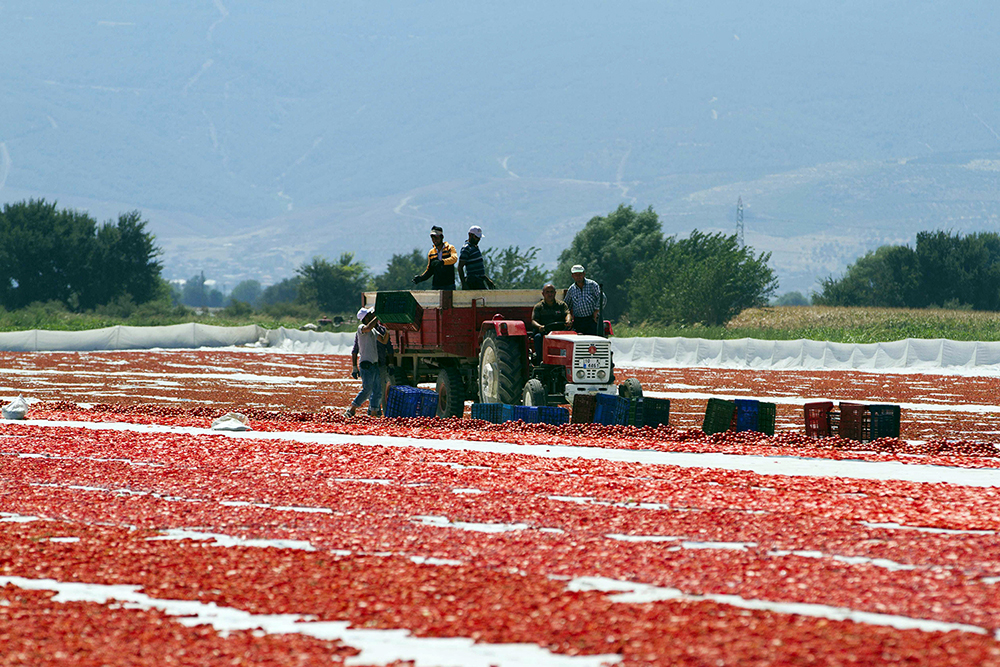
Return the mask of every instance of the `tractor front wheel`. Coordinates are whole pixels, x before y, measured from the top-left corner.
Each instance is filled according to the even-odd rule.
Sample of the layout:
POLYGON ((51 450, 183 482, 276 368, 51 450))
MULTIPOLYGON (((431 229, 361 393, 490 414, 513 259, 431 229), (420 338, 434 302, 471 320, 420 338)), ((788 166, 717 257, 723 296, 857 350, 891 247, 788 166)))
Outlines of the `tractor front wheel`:
POLYGON ((461 373, 457 367, 446 367, 440 369, 437 377, 436 390, 438 394, 438 402, 437 417, 462 417, 464 413, 465 388, 461 373))

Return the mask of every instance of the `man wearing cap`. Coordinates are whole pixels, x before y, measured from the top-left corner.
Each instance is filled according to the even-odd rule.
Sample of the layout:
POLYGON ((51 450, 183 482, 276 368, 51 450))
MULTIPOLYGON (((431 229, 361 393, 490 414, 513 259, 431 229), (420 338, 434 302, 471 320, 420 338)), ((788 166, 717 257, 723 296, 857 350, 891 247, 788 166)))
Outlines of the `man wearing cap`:
POLYGON ((585 268, 578 264, 572 267, 571 271, 574 282, 567 291, 565 301, 571 312, 571 322, 574 330, 581 334, 599 335, 603 333, 598 321, 601 309, 606 305, 606 297, 602 292, 598 283, 585 277, 585 268))
POLYGON ((369 403, 368 416, 381 415, 381 393, 378 389, 379 385, 379 369, 378 342, 387 343, 389 337, 386 329, 380 329, 381 333, 376 333, 377 319, 371 309, 361 308, 357 314, 359 322, 357 334, 357 352, 352 351, 352 376, 356 378, 360 375, 362 388, 345 413, 345 417, 353 417, 358 408, 368 399, 369 403))
POLYGON ((460 253, 458 265, 458 273, 463 289, 475 290, 490 289, 495 289, 493 282, 486 276, 484 259, 478 245, 483 233, 481 227, 473 225, 469 230, 467 241, 460 253))
POLYGON ((428 253, 428 262, 425 271, 411 279, 416 284, 432 278, 432 289, 439 290, 455 290, 455 265, 458 261, 458 255, 453 245, 444 241, 443 229, 438 226, 431 226, 431 238, 433 246, 428 253))

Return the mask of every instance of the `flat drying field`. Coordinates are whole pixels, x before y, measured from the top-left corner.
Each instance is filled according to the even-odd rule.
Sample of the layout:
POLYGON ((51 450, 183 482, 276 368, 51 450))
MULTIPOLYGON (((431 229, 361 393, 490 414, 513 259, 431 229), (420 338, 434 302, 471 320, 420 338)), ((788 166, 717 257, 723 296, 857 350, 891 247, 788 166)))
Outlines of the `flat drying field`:
POLYGON ((26 421, 0 421, 0 665, 287 665, 741 665, 1000 664, 1000 457, 1000 381, 992 377, 817 371, 630 369, 648 394, 671 398, 671 426, 652 429, 590 425, 494 425, 471 420, 341 418, 356 389, 347 357, 205 350, 200 351, 0 354, 0 396, 32 401, 26 421), (901 439, 866 443, 804 437, 802 403, 822 399, 902 405, 901 439), (709 396, 757 398, 778 404, 776 436, 747 433, 706 436, 698 429, 709 396), (230 411, 249 416, 249 432, 212 431, 211 421, 230 411))

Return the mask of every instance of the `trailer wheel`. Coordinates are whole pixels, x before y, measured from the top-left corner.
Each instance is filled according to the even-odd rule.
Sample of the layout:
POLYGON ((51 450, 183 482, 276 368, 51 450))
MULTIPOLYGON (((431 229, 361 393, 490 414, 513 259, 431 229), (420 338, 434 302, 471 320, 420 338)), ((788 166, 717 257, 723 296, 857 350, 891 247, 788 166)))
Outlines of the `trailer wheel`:
POLYGON ((445 367, 440 370, 437 377, 436 390, 439 396, 436 417, 462 417, 464 413, 465 388, 461 373, 457 367, 445 367))
POLYGON ((627 378, 618 388, 618 392, 620 396, 628 398, 642 398, 642 390, 641 383, 635 378, 627 378))
POLYGON ((524 372, 522 348, 523 342, 522 338, 498 338, 493 334, 488 334, 481 346, 478 372, 480 401, 484 403, 500 403, 512 405, 518 404, 521 399, 524 380, 524 372))
POLYGON ((548 394, 541 381, 536 378, 532 378, 525 384, 523 392, 523 405, 528 406, 546 406, 548 401, 548 394))

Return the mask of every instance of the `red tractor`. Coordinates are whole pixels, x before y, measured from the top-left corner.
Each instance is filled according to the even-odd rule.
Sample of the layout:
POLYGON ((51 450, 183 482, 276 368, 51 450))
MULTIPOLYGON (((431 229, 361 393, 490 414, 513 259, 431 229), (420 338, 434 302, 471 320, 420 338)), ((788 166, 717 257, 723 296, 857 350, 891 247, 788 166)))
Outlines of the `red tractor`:
MULTIPOLYGON (((540 297, 536 290, 484 290, 480 291, 409 291, 364 293, 364 307, 374 306, 376 315, 390 331, 396 362, 390 383, 413 385, 435 381, 439 395, 438 416, 462 416, 466 398, 488 403, 539 405, 571 403, 577 393, 619 393, 632 396, 641 396, 641 386, 637 380, 629 379, 616 389, 610 341, 606 337, 581 335, 571 331, 550 333, 544 337, 541 352, 533 350, 533 340, 529 333, 532 309, 540 297)), ((610 326, 605 322, 605 331, 610 333, 610 326)))

